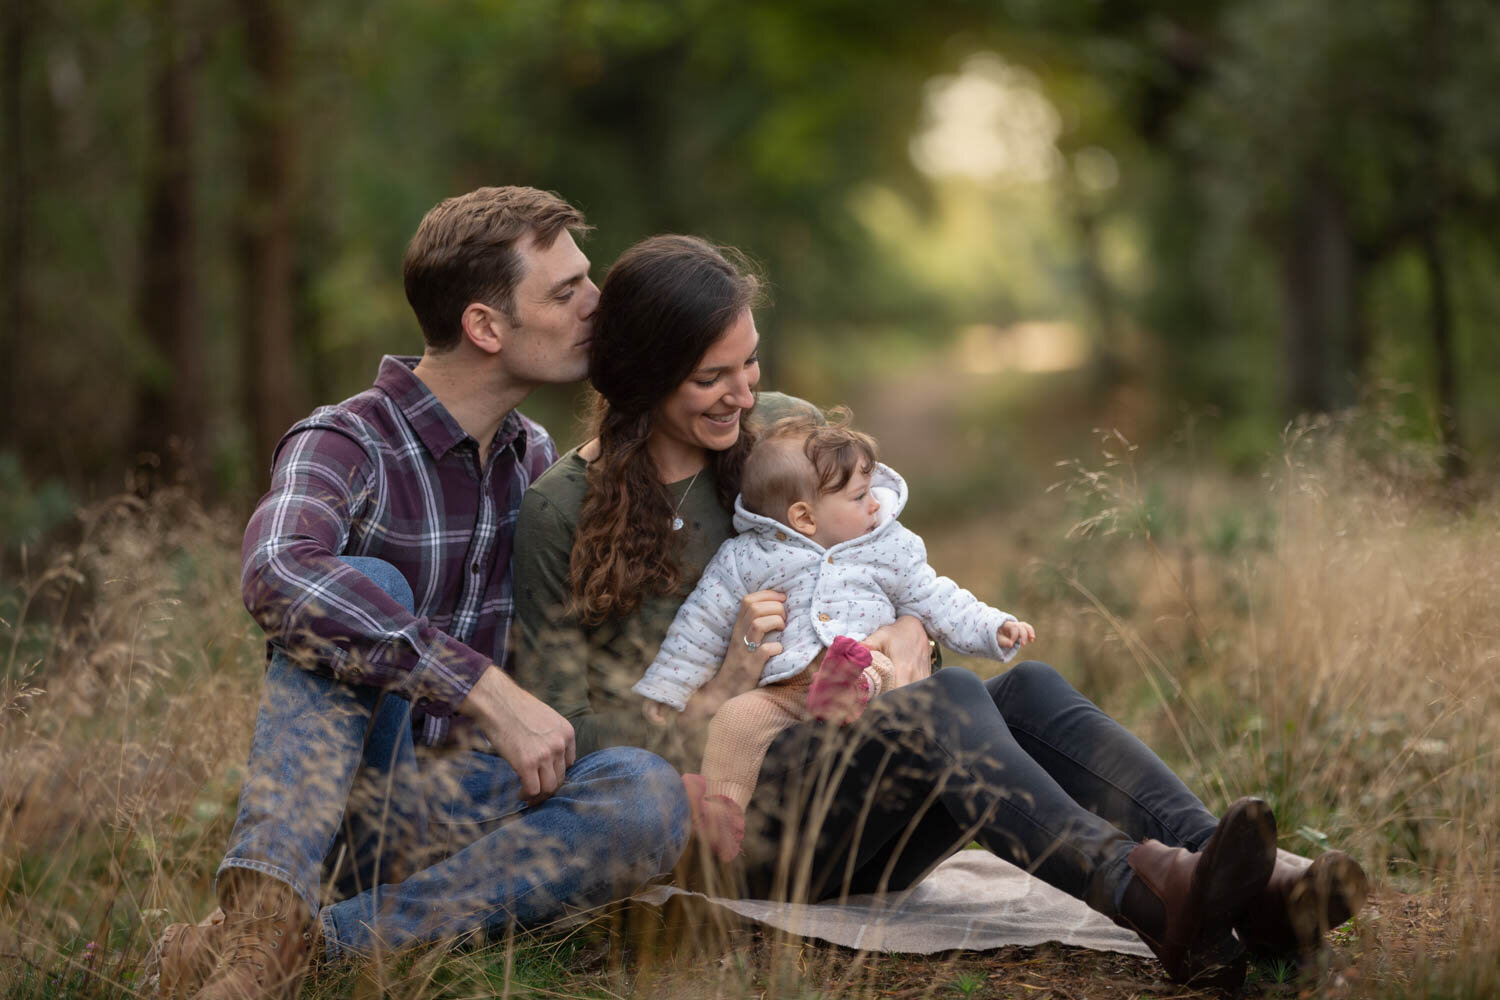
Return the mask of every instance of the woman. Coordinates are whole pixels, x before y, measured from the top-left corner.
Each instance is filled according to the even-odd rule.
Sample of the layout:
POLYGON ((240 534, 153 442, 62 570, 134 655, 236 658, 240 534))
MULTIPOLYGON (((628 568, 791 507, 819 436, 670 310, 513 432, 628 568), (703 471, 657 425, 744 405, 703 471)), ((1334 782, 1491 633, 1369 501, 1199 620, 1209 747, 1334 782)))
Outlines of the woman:
MULTIPOLYGON (((1237 988, 1245 972, 1243 949, 1232 930, 1250 946, 1285 951, 1317 944, 1319 929, 1342 922, 1363 899, 1363 873, 1344 855, 1326 855, 1310 868, 1277 859, 1274 819, 1260 800, 1241 799, 1219 820, 1143 745, 1042 663, 1026 662, 986 682, 959 668, 925 675, 927 639, 908 619, 869 637, 913 682, 874 699, 856 725, 841 729, 810 722, 782 732, 768 752, 748 811, 742 878, 754 894, 817 899, 911 885, 972 840, 1138 932, 1176 981, 1237 988)), ((678 606, 715 550, 731 534, 730 509, 756 426, 806 404, 757 389, 756 281, 724 253, 690 236, 648 239, 625 253, 606 276, 594 325, 589 376, 599 395, 591 440, 563 458, 534 484, 523 502, 515 552, 520 680, 574 723, 579 754, 620 743, 656 750, 683 769, 696 766, 704 723, 724 700, 752 687, 778 644, 765 638, 784 627, 782 595, 763 591, 746 597, 722 668, 675 719, 651 720, 629 688, 649 664, 678 606)))

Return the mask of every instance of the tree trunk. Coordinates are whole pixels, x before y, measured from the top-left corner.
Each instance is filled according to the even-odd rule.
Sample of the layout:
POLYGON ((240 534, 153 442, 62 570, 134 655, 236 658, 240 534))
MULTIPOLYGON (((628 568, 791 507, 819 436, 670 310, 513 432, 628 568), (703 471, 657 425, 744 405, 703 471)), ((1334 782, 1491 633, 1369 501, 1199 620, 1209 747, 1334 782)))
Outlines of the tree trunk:
POLYGON ((1354 340, 1358 276, 1353 238, 1337 192, 1313 171, 1303 178, 1300 194, 1283 233, 1281 281, 1283 290, 1283 342, 1286 373, 1286 401, 1291 413, 1324 412, 1351 400, 1348 360, 1343 353, 1354 340))
POLYGON ((3 16, 3 78, 0 82, 0 120, 3 130, 3 177, 0 182, 0 271, 0 345, 4 371, 0 387, 3 403, 0 412, 0 441, 15 442, 18 438, 20 372, 26 368, 28 319, 26 312, 25 286, 27 182, 23 138, 23 63, 30 20, 27 0, 7 0, 3 16))
POLYGON ((246 111, 243 128, 248 172, 240 215, 245 321, 242 346, 243 410, 251 435, 255 487, 263 486, 272 449, 283 432, 299 414, 293 327, 293 265, 292 198, 295 133, 290 26, 282 0, 239 0, 255 87, 246 111))
POLYGON ((158 0, 155 6, 158 59, 151 92, 152 142, 147 171, 146 214, 139 319, 152 356, 151 368, 142 375, 134 438, 138 452, 135 490, 146 494, 162 479, 196 478, 200 463, 199 432, 204 422, 204 369, 196 267, 197 239, 194 200, 195 77, 199 38, 187 23, 177 0, 158 0))
POLYGON ((1446 260, 1443 254, 1436 222, 1423 231, 1421 244, 1423 261, 1429 284, 1429 320, 1433 346, 1436 375, 1437 417, 1443 448, 1443 467, 1445 478, 1452 483, 1466 476, 1467 466, 1461 435, 1455 361, 1452 340, 1453 315, 1449 292, 1446 260))
POLYGON ((1094 319, 1094 360, 1092 366, 1095 385, 1107 387, 1119 381, 1126 368, 1123 357, 1117 298, 1103 264, 1103 256, 1098 235, 1098 220, 1095 211, 1085 204, 1081 192, 1072 191, 1073 209, 1071 213, 1076 235, 1085 295, 1094 319))

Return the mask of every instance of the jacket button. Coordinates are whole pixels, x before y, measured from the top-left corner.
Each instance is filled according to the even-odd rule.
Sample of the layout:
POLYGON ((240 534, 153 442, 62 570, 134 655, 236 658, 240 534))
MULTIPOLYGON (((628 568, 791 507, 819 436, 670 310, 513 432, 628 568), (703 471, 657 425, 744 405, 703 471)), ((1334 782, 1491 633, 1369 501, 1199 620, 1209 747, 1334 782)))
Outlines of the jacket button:
POLYGON ((788 536, 782 531, 777 531, 775 535, 776 540, 782 542, 786 541, 788 536))
POLYGON ((822 622, 827 622, 831 620, 831 616, 826 613, 819 613, 817 617, 822 622))
POLYGON ((830 564, 834 564, 835 560, 833 556, 829 554, 827 561, 830 564))

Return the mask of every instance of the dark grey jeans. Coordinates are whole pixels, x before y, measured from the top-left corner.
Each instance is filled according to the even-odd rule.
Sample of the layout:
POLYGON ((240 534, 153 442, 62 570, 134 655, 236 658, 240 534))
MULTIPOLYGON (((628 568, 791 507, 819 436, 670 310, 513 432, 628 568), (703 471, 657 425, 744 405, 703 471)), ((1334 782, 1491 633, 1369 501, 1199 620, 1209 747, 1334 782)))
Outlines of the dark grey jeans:
POLYGON ((1028 660, 985 682, 967 670, 951 668, 875 699, 854 725, 841 729, 809 722, 782 732, 769 749, 747 817, 745 888, 757 897, 812 899, 908 887, 971 840, 1109 915, 1129 874, 1125 856, 1146 837, 1196 850, 1211 836, 1218 820, 1157 756, 1044 663, 1028 660))

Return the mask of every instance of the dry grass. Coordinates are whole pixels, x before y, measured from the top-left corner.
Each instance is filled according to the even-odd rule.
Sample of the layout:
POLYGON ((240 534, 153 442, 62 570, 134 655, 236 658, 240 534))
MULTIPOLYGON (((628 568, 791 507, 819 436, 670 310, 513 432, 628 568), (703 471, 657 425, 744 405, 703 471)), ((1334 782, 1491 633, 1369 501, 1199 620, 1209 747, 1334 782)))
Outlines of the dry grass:
MULTIPOLYGON (((1315 969, 1257 968, 1252 989, 1266 996, 1491 996, 1500 986, 1493 838, 1500 827, 1500 533, 1493 499, 1457 509, 1441 486, 1434 455, 1398 442, 1381 422, 1353 418, 1294 428, 1279 463, 1254 483, 1165 467, 1151 470, 1122 437, 1108 438, 1105 456, 1064 470, 1066 486, 1011 517, 1029 530, 1000 537, 991 518, 927 533, 934 563, 1003 607, 1023 612, 1043 633, 1037 650, 1164 754, 1213 807, 1252 791, 1275 804, 1286 847, 1311 853, 1333 844, 1359 857, 1377 883, 1374 903, 1315 969)), ((167 920, 199 916, 210 904, 212 874, 227 839, 258 691, 261 639, 238 603, 238 525, 170 494, 146 504, 119 500, 81 513, 79 541, 44 565, 7 563, 0 608, 0 985, 9 996, 130 995, 148 938, 167 920)), ((1174 995, 1147 961, 1045 948, 918 958, 866 955, 691 921, 691 915, 606 914, 582 929, 503 941, 451 955, 430 950, 323 976, 309 988, 316 995, 758 996, 1041 997, 1174 995)))

